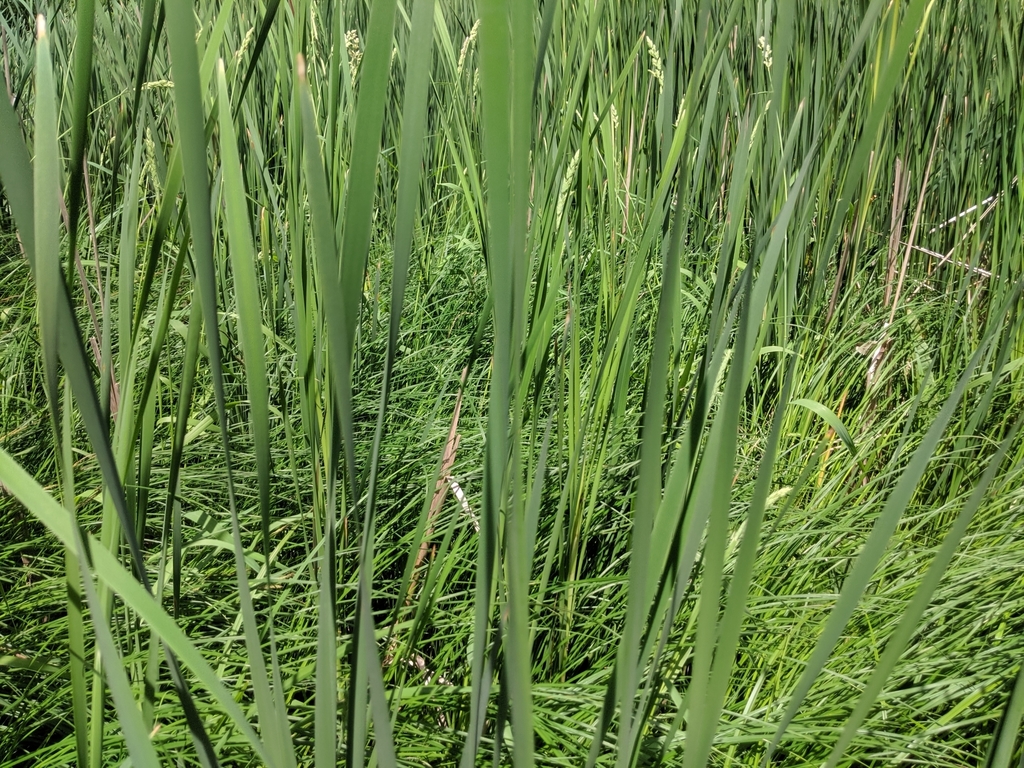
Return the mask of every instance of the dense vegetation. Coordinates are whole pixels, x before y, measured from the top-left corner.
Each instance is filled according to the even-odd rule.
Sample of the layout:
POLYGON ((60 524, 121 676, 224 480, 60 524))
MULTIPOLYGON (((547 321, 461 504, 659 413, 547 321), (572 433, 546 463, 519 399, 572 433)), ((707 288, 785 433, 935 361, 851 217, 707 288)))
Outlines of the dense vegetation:
POLYGON ((674 0, 344 0, 144 0, 134 3, 5 0, 0 11, 5 88, 0 121, 0 766, 418 765, 1024 766, 1024 437, 1024 199, 1024 7, 1019 0, 674 0))

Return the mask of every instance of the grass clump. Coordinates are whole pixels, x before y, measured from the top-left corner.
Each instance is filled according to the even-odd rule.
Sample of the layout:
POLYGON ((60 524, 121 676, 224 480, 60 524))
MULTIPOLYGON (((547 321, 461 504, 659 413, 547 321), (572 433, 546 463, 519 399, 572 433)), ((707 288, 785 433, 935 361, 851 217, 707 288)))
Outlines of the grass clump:
POLYGON ((1022 170, 1021 3, 887 2, 824 4, 804 0, 654 3, 425 0, 271 1, 32 4, 15 0, 0 13, 6 98, 0 100, 0 483, 0 766, 55 765, 483 765, 1023 765, 1024 625, 1022 406, 1024 230, 1018 181, 1022 170))

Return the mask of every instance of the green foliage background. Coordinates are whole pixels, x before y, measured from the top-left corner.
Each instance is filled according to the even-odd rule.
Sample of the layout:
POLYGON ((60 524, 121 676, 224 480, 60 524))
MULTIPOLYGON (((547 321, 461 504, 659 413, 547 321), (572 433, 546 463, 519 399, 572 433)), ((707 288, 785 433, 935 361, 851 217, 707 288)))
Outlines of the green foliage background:
POLYGON ((5 88, 0 125, 0 766, 333 765, 828 765, 1024 766, 1024 442, 1018 432, 1024 400, 1024 213, 1019 182, 1024 166, 1024 9, 1019 0, 674 0, 670 2, 451 0, 143 0, 131 3, 6 1, 0 10, 5 88))

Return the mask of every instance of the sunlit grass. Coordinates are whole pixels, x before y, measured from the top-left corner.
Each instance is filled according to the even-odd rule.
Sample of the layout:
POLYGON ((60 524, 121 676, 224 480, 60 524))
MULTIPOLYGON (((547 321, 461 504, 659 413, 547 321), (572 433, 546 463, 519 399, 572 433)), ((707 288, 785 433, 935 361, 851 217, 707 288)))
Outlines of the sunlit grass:
POLYGON ((676 3, 436 0, 159 2, 35 6, 16 0, 0 10, 6 99, 0 99, 0 668, 0 766, 51 765, 396 765, 988 765, 1022 765, 1024 578, 1021 277, 1024 272, 1022 69, 1024 10, 1018 2, 874 1, 854 6, 797 0, 676 3))

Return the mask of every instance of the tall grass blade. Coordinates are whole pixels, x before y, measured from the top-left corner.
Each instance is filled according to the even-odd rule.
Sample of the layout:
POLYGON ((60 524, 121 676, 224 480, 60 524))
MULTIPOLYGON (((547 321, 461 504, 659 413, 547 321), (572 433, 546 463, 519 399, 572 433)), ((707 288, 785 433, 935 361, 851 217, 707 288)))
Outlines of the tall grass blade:
MULTIPOLYGON (((328 505, 324 528, 319 575, 315 709, 315 763, 318 768, 332 768, 337 765, 337 716, 338 694, 336 622, 336 551, 335 514, 333 505, 328 505)), ((300 56, 296 64, 303 134, 304 165, 318 275, 326 290, 336 289, 339 268, 329 194, 320 148, 320 139, 304 59, 300 56)), ((328 301, 323 308, 332 366, 341 365, 333 360, 342 356, 341 341, 344 335, 344 321, 336 302, 328 301)), ((328 456, 328 465, 332 470, 336 465, 334 456, 328 456)), ((337 415, 333 411, 328 415, 332 424, 337 415)), ((328 480, 333 486, 335 479, 332 472, 328 480)))
POLYGON ((71 131, 69 192, 67 202, 69 222, 69 230, 74 250, 82 198, 83 182, 83 164, 88 133, 88 121, 92 75, 92 67, 94 40, 95 0, 82 0, 76 4, 76 38, 75 47, 73 108, 71 131))
POLYGON ((0 154, 0 179, 4 186, 4 192, 16 224, 22 247, 33 271, 35 266, 34 182, 32 164, 28 149, 22 136, 19 119, 9 100, 4 96, 0 101, 0 141, 4 143, 5 151, 0 154))
POLYGON ((250 55, 250 60, 243 78, 241 87, 239 88, 235 111, 236 115, 243 102, 248 87, 255 73, 262 52, 264 48, 280 4, 280 0, 268 0, 257 36, 250 55))
POLYGON ((34 149, 36 153, 34 164, 34 234, 36 265, 35 273, 38 297, 38 308, 46 397, 55 432, 58 424, 59 401, 58 360, 61 328, 58 311, 63 280, 60 264, 59 205, 59 156, 56 104, 49 40, 44 17, 40 15, 37 19, 36 98, 34 149))
MULTIPOLYGON (((250 410, 250 421, 255 445, 257 478, 259 486, 259 504, 265 564, 269 580, 272 564, 270 521, 270 480, 271 476, 269 390, 264 347, 262 314, 255 267, 255 252, 246 204, 245 192, 232 117, 223 60, 217 64, 217 79, 224 199, 230 258, 238 307, 238 333, 242 348, 250 410)), ((252 605, 243 602, 244 618, 249 649, 254 689, 262 729, 277 766, 295 766, 295 758, 285 712, 277 710, 258 640, 259 631, 252 605)), ((273 616, 272 603, 267 613, 273 616)), ((242 546, 236 536, 236 548, 242 546)))
MULTIPOLYGON (((343 337, 336 339, 338 355, 331 354, 336 382, 345 456, 353 503, 361 496, 355 468, 352 379, 353 356, 366 265, 370 246, 373 204, 376 197, 377 164, 388 86, 396 5, 395 0, 373 0, 370 10, 356 101, 351 163, 346 187, 339 275, 336 283, 328 282, 328 294, 337 298, 342 314, 343 337)), ((383 686, 370 606, 375 529, 372 501, 368 501, 362 527, 355 626, 358 639, 352 646, 352 670, 349 689, 347 766, 363 768, 366 731, 366 693, 369 686, 378 754, 383 765, 395 763, 390 717, 383 695, 383 686)))
MULTIPOLYGON (((433 43, 434 0, 416 0, 413 10, 406 70, 406 90, 402 116, 403 132, 399 168, 388 339, 385 356, 382 387, 370 462, 364 534, 367 539, 365 556, 372 558, 370 535, 374 524, 380 449, 384 428, 384 422, 391 391, 391 380, 398 341, 400 321, 407 282, 421 172, 433 43)), ((396 764, 390 729, 389 715, 386 708, 383 681, 376 663, 377 651, 372 632, 373 618, 369 608, 369 576, 373 574, 367 567, 364 592, 361 596, 361 643, 365 644, 364 657, 371 660, 369 679, 374 720, 384 735, 379 751, 381 764, 396 764)), ((406 592, 404 585, 399 594, 406 592)))
POLYGON ((788 399, 796 367, 795 358, 789 366, 773 419, 771 431, 765 451, 760 463, 754 494, 748 508, 742 542, 737 557, 737 565, 729 586, 725 608, 717 630, 717 641, 707 683, 691 689, 690 701, 705 701, 707 706, 694 708, 690 716, 685 761, 690 765, 703 765, 708 761, 716 726, 719 721, 742 629, 760 539, 760 535, 788 399))
MULTIPOLYGON (((187 4, 182 2, 169 13, 167 24, 175 91, 175 103, 193 247, 197 282, 204 321, 222 449, 227 471, 227 493, 234 547, 236 576, 255 693, 263 703, 264 721, 274 724, 273 706, 249 584, 241 537, 241 528, 235 498, 221 354, 209 184, 206 157, 205 121, 200 86, 200 70, 194 36, 194 25, 187 4)), ((270 765, 277 765, 277 760, 271 760, 270 765)))
POLYGON ((1013 755, 1014 746, 1021 732, 1021 725, 1024 720, 1024 665, 1022 665, 1017 674, 1011 695, 996 733, 993 739, 986 768, 1009 768, 1013 755))
MULTIPOLYGON (((65 573, 68 608, 68 633, 69 673, 71 680, 71 692, 72 714, 75 731, 75 755, 78 768, 87 768, 89 753, 89 715, 86 679, 86 664, 85 597, 81 588, 81 572, 78 557, 72 548, 65 547, 65 573)), ((61 426, 62 458, 62 494, 65 507, 74 521, 76 513, 74 491, 72 436, 71 422, 72 400, 70 386, 65 377, 61 426)))

